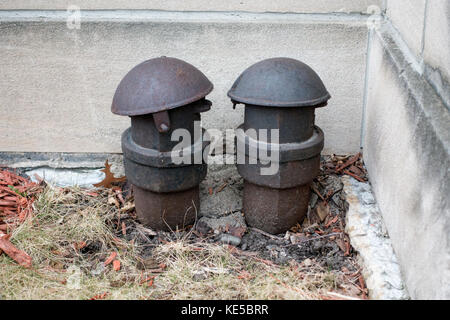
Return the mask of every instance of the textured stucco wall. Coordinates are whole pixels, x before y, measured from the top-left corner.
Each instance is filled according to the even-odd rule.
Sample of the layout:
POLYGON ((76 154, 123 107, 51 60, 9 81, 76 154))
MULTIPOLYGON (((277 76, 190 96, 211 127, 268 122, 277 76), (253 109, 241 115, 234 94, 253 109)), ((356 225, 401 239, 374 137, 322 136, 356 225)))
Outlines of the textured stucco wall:
POLYGON ((450 90, 449 79, 450 57, 449 37, 450 21, 450 2, 446 0, 387 0, 386 22, 371 36, 368 67, 367 100, 364 121, 364 157, 377 200, 383 215, 411 297, 415 299, 450 299, 450 293, 450 169, 450 90))
POLYGON ((441 97, 443 98, 448 108, 450 109, 450 21, 450 1, 446 0, 428 0, 427 5, 425 30, 424 31, 424 48, 423 57, 426 63, 425 70, 427 77, 441 97))
POLYGON ((250 65, 265 58, 283 56, 299 59, 313 67, 322 78, 332 96, 328 107, 317 110, 317 123, 324 130, 326 137, 325 152, 346 153, 359 151, 367 40, 367 30, 364 20, 357 16, 332 16, 269 14, 173 13, 153 12, 110 12, 105 14, 93 12, 82 17, 80 29, 67 29, 64 14, 49 12, 38 13, 37 17, 29 12, 7 13, 0 11, 0 54, 2 61, 0 72, 0 151, 62 152, 120 152, 120 134, 129 124, 129 118, 113 115, 109 110, 115 89, 123 76, 135 65, 147 59, 163 55, 181 58, 193 64, 206 74, 215 85, 214 91, 208 96, 214 103, 212 110, 204 114, 204 126, 208 128, 236 128, 243 120, 243 107, 238 107, 234 112, 226 93, 240 73, 250 65))
POLYGON ((421 66, 422 71, 427 79, 438 93, 443 99, 447 107, 450 108, 450 1, 446 0, 387 0, 386 5, 386 13, 393 25, 399 32, 414 56, 421 66))
POLYGON ((383 27, 379 33, 374 34, 370 56, 368 84, 368 99, 365 116, 364 160, 368 168, 370 179, 403 273, 411 297, 415 299, 450 299, 450 201, 448 196, 450 192, 449 174, 450 162, 449 152, 450 146, 450 115, 443 102, 423 75, 414 70, 395 40, 391 27, 383 27))
POLYGON ((422 54, 423 46, 423 36, 425 21, 425 12, 427 0, 387 0, 387 14, 395 26, 400 32, 410 48, 411 48, 418 57, 422 54))

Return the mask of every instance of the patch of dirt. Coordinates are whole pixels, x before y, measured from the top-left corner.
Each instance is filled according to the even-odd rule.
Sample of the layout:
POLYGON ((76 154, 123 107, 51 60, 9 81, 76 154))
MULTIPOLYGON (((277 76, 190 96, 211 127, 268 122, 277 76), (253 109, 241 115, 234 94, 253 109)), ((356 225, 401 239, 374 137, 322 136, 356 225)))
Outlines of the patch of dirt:
MULTIPOLYGON (((257 229, 250 228, 239 230, 231 224, 225 228, 213 230, 198 224, 195 230, 188 229, 174 233, 170 232, 157 232, 153 235, 146 233, 136 220, 134 213, 122 214, 120 218, 121 223, 125 223, 127 232, 125 236, 126 240, 133 241, 141 247, 143 256, 151 256, 153 248, 160 244, 184 238, 191 243, 201 242, 216 243, 226 243, 233 245, 248 255, 254 255, 280 265, 286 265, 295 261, 296 263, 317 264, 328 270, 341 271, 352 274, 359 273, 359 267, 356 260, 356 255, 345 232, 345 215, 348 207, 343 192, 341 177, 346 172, 350 172, 352 176, 358 174, 361 180, 368 179, 359 154, 354 156, 323 156, 319 175, 313 182, 311 186, 311 197, 307 216, 304 221, 300 223, 284 234, 270 235, 257 229), (224 235, 228 236, 232 240, 224 241, 224 235)), ((117 227, 117 236, 123 236, 121 228, 117 227)), ((119 225, 118 220, 113 220, 114 224, 119 225)), ((223 214, 216 219, 224 219, 223 214)))

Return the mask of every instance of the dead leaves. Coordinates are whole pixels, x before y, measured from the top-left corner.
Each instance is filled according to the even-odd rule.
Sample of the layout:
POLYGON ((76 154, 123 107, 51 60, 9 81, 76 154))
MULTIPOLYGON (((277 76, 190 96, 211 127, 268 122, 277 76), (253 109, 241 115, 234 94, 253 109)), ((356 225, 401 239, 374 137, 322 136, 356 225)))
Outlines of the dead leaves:
POLYGON ((316 213, 321 222, 323 222, 330 213, 330 207, 325 202, 321 202, 317 205, 316 209, 316 213))
POLYGON ((105 178, 99 183, 93 185, 96 187, 98 187, 111 188, 114 184, 126 181, 126 177, 115 178, 113 174, 110 170, 111 166, 108 161, 109 160, 106 160, 105 165, 105 169, 101 170, 101 171, 105 173, 105 178))
POLYGON ((356 155, 350 156, 343 156, 333 155, 327 162, 322 165, 322 169, 324 174, 337 174, 339 175, 343 174, 348 175, 352 177, 361 182, 367 181, 367 172, 364 166, 361 153, 357 153, 356 155))
POLYGON ((96 295, 93 297, 88 300, 102 300, 106 298, 106 296, 110 293, 108 292, 104 292, 104 293, 96 295))
POLYGON ((359 153, 351 157, 344 163, 340 165, 335 169, 337 173, 338 172, 339 172, 351 165, 353 164, 360 159, 361 155, 361 153, 359 153))
POLYGON ((241 239, 247 230, 247 228, 245 227, 228 226, 228 232, 232 235, 241 239))
POLYGON ((150 276, 143 279, 140 281, 140 285, 146 284, 149 287, 153 286, 154 282, 154 280, 156 276, 150 276))

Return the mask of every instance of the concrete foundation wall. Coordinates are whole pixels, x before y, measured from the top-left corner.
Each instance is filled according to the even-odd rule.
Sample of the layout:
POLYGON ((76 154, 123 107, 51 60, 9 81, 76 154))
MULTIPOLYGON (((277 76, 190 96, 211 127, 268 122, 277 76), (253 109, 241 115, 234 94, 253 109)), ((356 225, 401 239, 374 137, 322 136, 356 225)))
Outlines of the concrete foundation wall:
POLYGON ((427 4, 426 19, 426 23, 424 33, 424 48, 423 57, 426 63, 425 70, 427 78, 439 94, 444 100, 450 110, 450 21, 450 1, 446 0, 428 0, 427 4))
POLYGON ((449 155, 450 143, 450 115, 442 100, 425 78, 413 68, 407 57, 409 53, 404 51, 389 22, 373 35, 368 74, 368 97, 365 115, 364 159, 369 171, 370 179, 396 253, 399 260, 409 293, 413 299, 450 299, 450 188, 449 177, 450 159, 449 155))
POLYGON ((421 56, 423 48, 423 35, 426 16, 425 15, 427 0, 387 0, 387 6, 386 11, 387 15, 394 25, 400 32, 403 36, 408 45, 417 56, 421 56))
POLYGON ((386 7, 386 12, 387 16, 394 26, 399 32, 419 64, 421 70, 427 79, 438 93, 443 99, 447 107, 450 108, 450 44, 449 40, 450 36, 450 1, 446 0, 387 0, 386 7))
POLYGON ((446 0, 387 0, 386 7, 387 21, 371 35, 367 76, 367 101, 364 120, 364 157, 376 197, 401 266, 409 293, 413 299, 450 299, 450 155, 450 87, 449 83, 450 55, 449 39, 450 19, 450 2, 446 0))
POLYGON ((325 153, 350 153, 359 151, 367 45, 367 30, 364 18, 359 15, 323 15, 242 13, 238 14, 146 11, 82 11, 80 29, 68 29, 66 25, 66 13, 51 11, 0 11, 0 55, 2 59, 0 77, 0 151, 57 152, 120 152, 120 134, 129 124, 129 118, 112 115, 110 105, 116 88, 122 77, 135 65, 150 58, 164 55, 180 58, 198 67, 214 83, 215 89, 208 97, 213 101, 212 110, 204 114, 204 127, 221 129, 234 128, 243 122, 243 106, 234 111, 226 94, 234 81, 243 70, 257 61, 271 57, 284 56, 298 59, 308 64, 318 72, 332 96, 328 107, 317 110, 317 123, 325 132, 325 153))
POLYGON ((328 1, 306 0, 283 0, 279 1, 259 0, 195 0, 135 0, 131 1, 123 0, 80 0, 76 1, 70 0, 2 0, 0 3, 0 9, 28 9, 39 10, 54 9, 65 10, 71 5, 75 5, 83 9, 142 9, 161 10, 184 11, 240 11, 263 12, 285 12, 308 13, 349 12, 358 12, 367 13, 367 8, 371 5, 376 5, 381 6, 382 0, 336 0, 328 1))

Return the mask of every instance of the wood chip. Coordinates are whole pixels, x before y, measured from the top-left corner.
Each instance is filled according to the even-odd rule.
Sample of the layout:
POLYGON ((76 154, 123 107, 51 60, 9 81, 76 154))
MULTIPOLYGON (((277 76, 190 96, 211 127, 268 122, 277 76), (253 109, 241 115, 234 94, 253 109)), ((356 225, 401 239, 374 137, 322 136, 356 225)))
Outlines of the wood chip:
POLYGON ((105 298, 108 294, 108 292, 104 292, 104 293, 97 295, 96 295, 93 297, 88 300, 101 300, 105 298))
POLYGON ((362 178, 352 173, 347 170, 344 170, 343 173, 348 175, 352 177, 361 182, 365 182, 366 181, 362 178))
POLYGON ((339 172, 348 167, 356 162, 360 159, 361 153, 359 153, 353 156, 349 159, 343 164, 336 169, 336 172, 339 172))
POLYGON ((29 255, 22 251, 16 248, 7 238, 7 237, 4 236, 0 238, 0 250, 2 251, 15 261, 20 265, 26 268, 31 268, 32 259, 29 255))
POLYGON ((110 254, 110 255, 104 263, 105 266, 109 265, 112 261, 116 258, 117 254, 118 253, 114 252, 110 254))
POLYGON ((222 192, 220 191, 224 191, 223 190, 228 184, 229 183, 225 183, 217 189, 216 194, 222 192))
POLYGON ((75 250, 79 250, 87 246, 87 243, 84 241, 80 241, 82 242, 74 243, 74 246, 75 250))
POLYGON ((113 268, 115 271, 119 271, 121 267, 121 264, 119 260, 114 260, 113 263, 113 268))
POLYGON ((100 170, 105 173, 105 178, 99 183, 93 185, 96 187, 112 188, 113 184, 115 183, 124 182, 126 179, 126 177, 115 178, 113 174, 110 170, 111 166, 108 161, 109 160, 106 160, 105 165, 105 169, 100 170))
POLYGON ((329 227, 336 222, 337 222, 338 218, 338 216, 336 216, 328 222, 325 226, 327 228, 329 227))

